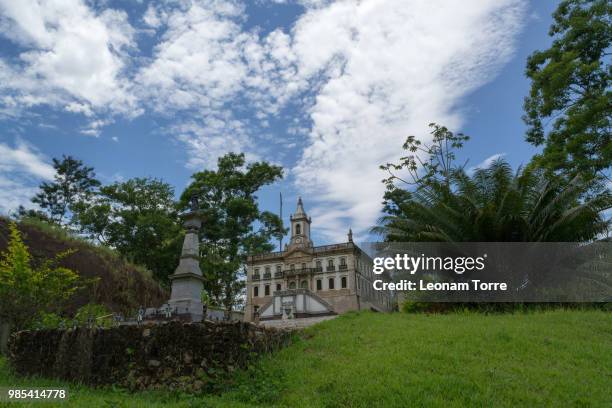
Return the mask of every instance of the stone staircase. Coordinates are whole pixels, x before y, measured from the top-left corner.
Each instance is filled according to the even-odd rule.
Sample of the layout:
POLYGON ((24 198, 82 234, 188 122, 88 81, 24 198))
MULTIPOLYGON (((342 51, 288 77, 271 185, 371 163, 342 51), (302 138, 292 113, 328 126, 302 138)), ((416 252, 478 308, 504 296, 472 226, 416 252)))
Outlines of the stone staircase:
POLYGON ((339 316, 336 315, 304 318, 281 320, 283 319, 275 320, 260 321, 258 324, 267 327, 280 328, 284 329, 297 330, 316 324, 320 322, 333 319, 339 316))

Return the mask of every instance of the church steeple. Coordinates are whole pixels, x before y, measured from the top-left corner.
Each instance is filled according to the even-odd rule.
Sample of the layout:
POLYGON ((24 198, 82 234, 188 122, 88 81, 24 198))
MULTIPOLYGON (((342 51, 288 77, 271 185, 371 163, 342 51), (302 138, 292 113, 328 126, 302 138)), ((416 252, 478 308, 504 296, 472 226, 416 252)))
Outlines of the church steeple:
POLYGON ((292 216, 296 217, 300 215, 306 215, 303 207, 303 203, 301 197, 298 197, 297 208, 295 214, 292 216))
POLYGON ((312 247, 312 242, 310 238, 310 229, 311 219, 307 215, 304 209, 301 197, 298 198, 296 212, 290 217, 291 223, 291 237, 289 245, 289 248, 296 247, 312 247))

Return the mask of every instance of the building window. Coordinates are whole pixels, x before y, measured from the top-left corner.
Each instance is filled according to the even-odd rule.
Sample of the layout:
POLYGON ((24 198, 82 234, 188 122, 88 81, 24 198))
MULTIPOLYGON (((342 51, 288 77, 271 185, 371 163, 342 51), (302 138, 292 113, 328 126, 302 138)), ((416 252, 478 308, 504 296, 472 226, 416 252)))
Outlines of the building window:
POLYGON ((323 290, 322 289, 322 281, 321 279, 317 279, 316 282, 316 287, 317 291, 323 290))
POLYGON ((265 273, 268 274, 271 272, 270 268, 271 267, 267 266, 265 268, 265 273))
POLYGON ((295 265, 293 264, 290 265, 290 270, 295 270, 295 265))
POLYGON ((345 266, 346 264, 346 259, 347 258, 343 257, 341 258, 340 259, 340 265, 345 266))
POLYGON ((259 306, 255 305, 254 307, 253 305, 253 309, 254 315, 257 315, 259 311, 259 306))
POLYGON ((281 265, 276 265, 276 272, 279 273, 281 272, 281 265))
POLYGON ((320 270, 322 269, 322 264, 320 260, 317 260, 316 263, 316 268, 320 270))
POLYGON ((341 288, 347 288, 347 277, 342 277, 341 280, 341 288))
POLYGON ((254 297, 258 297, 259 295, 259 287, 257 286, 256 285, 253 289, 253 295, 254 297))
POLYGON ((264 296, 269 296, 270 294, 270 285, 265 285, 264 292, 264 296))
POLYGON ((306 269, 306 263, 302 263, 301 265, 301 269, 303 270, 306 269))
POLYGON ((259 268, 255 268, 254 271, 254 275, 259 275, 260 270, 259 268))
POLYGON ((296 235, 301 235, 301 224, 299 223, 297 224, 296 225, 296 235))
POLYGON ((333 259, 329 259, 328 262, 328 267, 332 267, 334 266, 334 262, 333 259))
POLYGON ((276 285, 276 291, 281 291, 281 285, 282 284, 278 283, 276 285))
POLYGON ((295 289, 296 287, 296 281, 295 283, 294 281, 290 283, 289 286, 290 289, 295 289))
POLYGON ((328 285, 330 290, 334 289, 334 278, 329 278, 328 285))

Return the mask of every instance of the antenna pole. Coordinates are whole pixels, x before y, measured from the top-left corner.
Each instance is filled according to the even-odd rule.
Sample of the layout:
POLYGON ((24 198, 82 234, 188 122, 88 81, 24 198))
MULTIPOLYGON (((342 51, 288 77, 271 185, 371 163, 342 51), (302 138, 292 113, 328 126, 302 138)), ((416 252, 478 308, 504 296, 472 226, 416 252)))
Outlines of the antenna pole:
MULTIPOLYGON (((279 212, 281 223, 281 227, 283 223, 282 207, 283 208, 282 192, 279 193, 280 203, 280 214, 279 212)), ((282 239, 283 237, 282 230, 279 234, 279 251, 282 252, 282 239)))

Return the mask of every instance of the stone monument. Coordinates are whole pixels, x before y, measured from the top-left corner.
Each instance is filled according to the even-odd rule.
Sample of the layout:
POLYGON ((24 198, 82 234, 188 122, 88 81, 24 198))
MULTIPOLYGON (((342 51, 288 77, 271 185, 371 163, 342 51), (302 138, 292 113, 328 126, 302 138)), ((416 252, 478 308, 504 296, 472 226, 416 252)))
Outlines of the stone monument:
POLYGON ((175 314, 189 319, 194 322, 201 322, 204 317, 204 310, 201 298, 203 287, 203 278, 199 263, 200 259, 199 250, 199 237, 198 232, 202 226, 202 221, 199 211, 199 206, 196 198, 194 196, 191 203, 191 210, 183 216, 184 222, 184 226, 186 231, 179 264, 173 275, 170 276, 171 282, 171 296, 167 304, 175 314))

